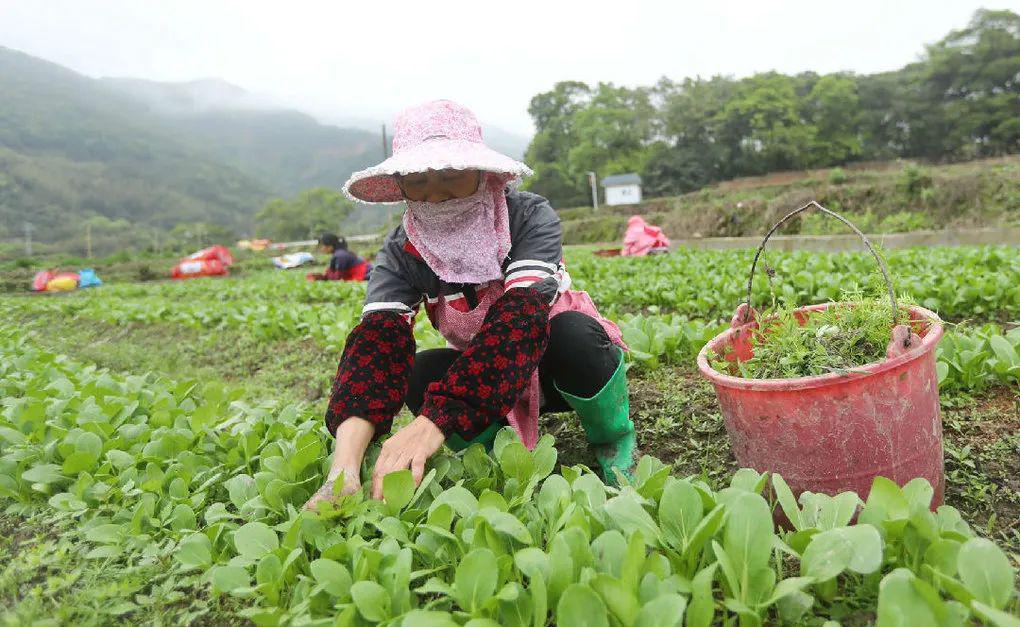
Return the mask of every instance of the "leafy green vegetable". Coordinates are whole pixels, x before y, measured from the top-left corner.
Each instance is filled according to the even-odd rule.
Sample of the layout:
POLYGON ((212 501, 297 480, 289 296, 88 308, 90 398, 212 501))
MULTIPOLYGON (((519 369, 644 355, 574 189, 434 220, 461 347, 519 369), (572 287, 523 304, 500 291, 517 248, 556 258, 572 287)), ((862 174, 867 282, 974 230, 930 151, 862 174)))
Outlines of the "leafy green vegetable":
MULTIPOLYGON (((1007 623, 1016 610, 1015 575, 1002 551, 974 534, 955 508, 928 509, 932 486, 876 479, 865 505, 856 494, 793 494, 782 478, 742 469, 719 491, 700 478, 674 478, 668 465, 646 456, 623 489, 610 488, 583 466, 556 468, 557 454, 550 436, 529 452, 508 432, 501 433, 490 458, 480 447, 431 459, 426 480, 416 489, 407 471, 385 478, 383 503, 357 492, 311 514, 299 508, 321 482, 326 439, 319 414, 304 407, 246 402, 225 386, 108 372, 36 349, 21 330, 0 332, 0 505, 10 514, 40 516, 95 567, 158 574, 105 609, 132 622, 147 622, 147 598, 173 599, 203 589, 233 597, 224 609, 260 624, 528 625, 573 624, 686 625, 816 623, 845 615, 847 598, 866 605, 883 621, 1007 623), (763 491, 768 481, 793 530, 778 529, 763 491)), ((199 282, 189 285, 113 286, 104 293, 0 303, 0 311, 55 311, 83 319, 245 329, 259 337, 308 337, 325 347, 338 348, 357 316, 364 286, 306 284, 278 274, 241 282, 199 282)), ((690 359, 719 329, 736 300, 731 279, 747 261, 745 253, 682 254, 657 267, 642 260, 572 266, 575 282, 602 292, 605 309, 629 308, 620 320, 638 368, 690 359), (651 269, 645 286, 633 276, 651 269)), ((948 334, 938 359, 944 388, 967 389, 1016 380, 1015 358, 1020 332, 990 327, 948 334)), ((866 265, 854 255, 791 255, 772 259, 791 285, 776 297, 785 306, 835 298, 848 271, 866 265)), ((947 312, 1020 311, 1020 289, 994 280, 976 290, 938 277, 922 283, 914 299, 947 312)), ((889 257, 912 268, 972 267, 985 278, 1020 259, 1014 251, 967 249, 932 256, 897 251, 889 257)), ((422 346, 442 344, 424 323, 415 330, 422 346)))

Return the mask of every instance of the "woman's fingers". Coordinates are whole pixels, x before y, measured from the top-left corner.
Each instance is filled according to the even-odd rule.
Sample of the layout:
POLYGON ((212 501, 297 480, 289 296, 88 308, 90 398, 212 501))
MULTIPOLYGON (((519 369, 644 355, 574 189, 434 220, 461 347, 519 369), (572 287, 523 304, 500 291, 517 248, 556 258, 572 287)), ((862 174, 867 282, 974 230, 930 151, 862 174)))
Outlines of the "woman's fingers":
POLYGON ((388 471, 390 455, 384 450, 380 455, 376 462, 373 472, 372 483, 372 498, 377 499, 382 499, 382 479, 388 471))
POLYGON ((341 493, 342 496, 348 496, 358 492, 361 488, 360 480, 352 479, 348 481, 345 476, 345 481, 342 488, 341 493))
POLYGON ((445 439, 442 433, 431 421, 424 417, 418 418, 389 438, 383 445, 382 450, 374 468, 373 477, 372 498, 383 499, 383 479, 388 473, 410 468, 415 484, 420 485, 425 473, 425 463, 442 445, 445 439))
POLYGON ((428 457, 416 456, 411 461, 411 472, 416 486, 420 485, 423 479, 425 471, 425 464, 428 457))
POLYGON ((377 463, 373 479, 373 498, 378 499, 383 499, 383 486, 385 476, 393 472, 408 468, 410 461, 406 454, 402 451, 398 451, 385 456, 381 456, 377 463))
POLYGON ((402 451, 387 457, 384 465, 377 464, 375 473, 373 477, 373 498, 380 499, 384 498, 383 489, 385 476, 391 473, 410 468, 416 486, 420 484, 423 478, 427 457, 411 457, 410 453, 402 451))
POLYGON ((311 497, 305 504, 305 509, 312 511, 316 510, 319 503, 322 502, 332 500, 332 492, 334 484, 334 480, 327 480, 311 497))
POLYGON ((316 493, 308 500, 304 506, 304 509, 310 511, 316 511, 318 502, 321 500, 318 493, 316 493))

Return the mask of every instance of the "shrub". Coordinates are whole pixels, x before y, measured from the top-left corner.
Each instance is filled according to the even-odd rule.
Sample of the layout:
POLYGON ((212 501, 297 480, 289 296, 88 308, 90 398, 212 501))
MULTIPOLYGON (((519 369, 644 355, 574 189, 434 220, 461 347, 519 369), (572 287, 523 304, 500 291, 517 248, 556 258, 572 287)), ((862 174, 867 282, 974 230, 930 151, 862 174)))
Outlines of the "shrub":
MULTIPOLYGON (((800 233, 808 235, 832 235, 847 234, 851 232, 844 224, 824 214, 818 213, 810 213, 801 217, 802 223, 800 233)), ((864 213, 846 212, 841 215, 865 232, 873 232, 877 219, 870 209, 864 213)))
POLYGON ((908 164, 903 170, 899 178, 898 185, 902 193, 907 197, 911 199, 915 199, 920 197, 923 190, 932 187, 933 183, 932 177, 929 171, 914 164, 908 164))
POLYGON ((146 264, 139 266, 137 273, 138 280, 143 282, 155 280, 155 279, 159 278, 157 274, 151 270, 150 266, 146 264))
POLYGON ((930 229, 933 227, 930 216, 922 212, 900 211, 889 215, 882 219, 877 228, 877 232, 884 233, 899 233, 930 229))

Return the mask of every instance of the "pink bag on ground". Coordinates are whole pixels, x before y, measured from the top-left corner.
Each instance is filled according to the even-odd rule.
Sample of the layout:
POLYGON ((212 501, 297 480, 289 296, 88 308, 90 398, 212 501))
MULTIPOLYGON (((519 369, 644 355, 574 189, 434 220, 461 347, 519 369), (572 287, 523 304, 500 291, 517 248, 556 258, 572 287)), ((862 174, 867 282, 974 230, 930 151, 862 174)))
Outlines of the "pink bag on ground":
POLYGON ((630 218, 624 238, 624 245, 621 255, 626 256, 643 256, 653 252, 660 252, 666 250, 670 245, 670 241, 664 234, 661 228, 647 224, 640 216, 635 215, 630 218))

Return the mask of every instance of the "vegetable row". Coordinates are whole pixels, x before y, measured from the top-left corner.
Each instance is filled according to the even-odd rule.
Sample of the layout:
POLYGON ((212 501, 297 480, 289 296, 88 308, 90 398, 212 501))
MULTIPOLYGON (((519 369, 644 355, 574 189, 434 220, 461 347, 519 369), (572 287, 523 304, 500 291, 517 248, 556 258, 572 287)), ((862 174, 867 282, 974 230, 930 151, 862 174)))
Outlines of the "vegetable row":
MULTIPOLYGON (((729 320, 738 304, 747 299, 747 282, 754 251, 740 250, 717 251, 680 249, 667 255, 639 258, 600 258, 583 251, 572 251, 567 260, 571 276, 605 310, 635 311, 650 306, 695 318, 729 320)), ((1011 319, 1020 313, 1020 247, 953 247, 892 250, 884 254, 898 294, 949 319, 1011 319)), ((756 272, 753 297, 756 308, 773 302, 786 308, 838 300, 848 292, 885 294, 885 285, 872 257, 866 253, 832 253, 768 251, 756 272)))
MULTIPOLYGON (((297 508, 321 482, 326 442, 318 417, 293 407, 250 406, 214 383, 201 386, 154 377, 116 375, 35 349, 16 331, 0 334, 0 501, 9 512, 40 515, 81 543, 88 556, 109 568, 136 568, 141 564, 168 571, 178 583, 241 599, 241 615, 260 625, 548 625, 619 625, 800 624, 877 619, 878 624, 1016 625, 1015 573, 1002 549, 975 534, 952 506, 930 510, 933 488, 920 479, 902 487, 878 478, 865 502, 850 492, 834 496, 806 493, 796 500, 781 478, 741 469, 721 489, 696 478, 676 479, 664 463, 645 456, 632 482, 610 489, 584 466, 556 468, 557 453, 548 435, 530 453, 508 432, 500 433, 490 457, 479 447, 433 459, 419 488, 406 471, 385 478, 385 501, 369 500, 360 492, 306 513, 297 508), (785 530, 773 524, 776 506, 792 524, 785 530)), ((152 619, 141 604, 128 612, 129 620, 152 619)))
MULTIPOLYGON (((335 304, 268 301, 254 304, 240 301, 117 298, 98 291, 87 297, 10 300, 0 306, 0 310, 51 312, 70 319, 79 317, 117 325, 171 323, 205 331, 224 329, 242 329, 263 341, 310 338, 328 350, 338 353, 360 316, 360 301, 335 304)), ((1013 385, 1020 381, 1020 327, 1007 331, 994 323, 975 327, 949 327, 937 350, 939 382, 943 390, 977 392, 995 385, 1013 385)), ((725 328, 723 324, 708 322, 673 313, 659 313, 654 305, 644 314, 619 314, 616 319, 630 348, 629 358, 640 369, 654 369, 663 363, 691 365, 704 344, 725 328)), ((416 320, 415 334, 419 349, 445 346, 445 342, 422 313, 416 320)))

